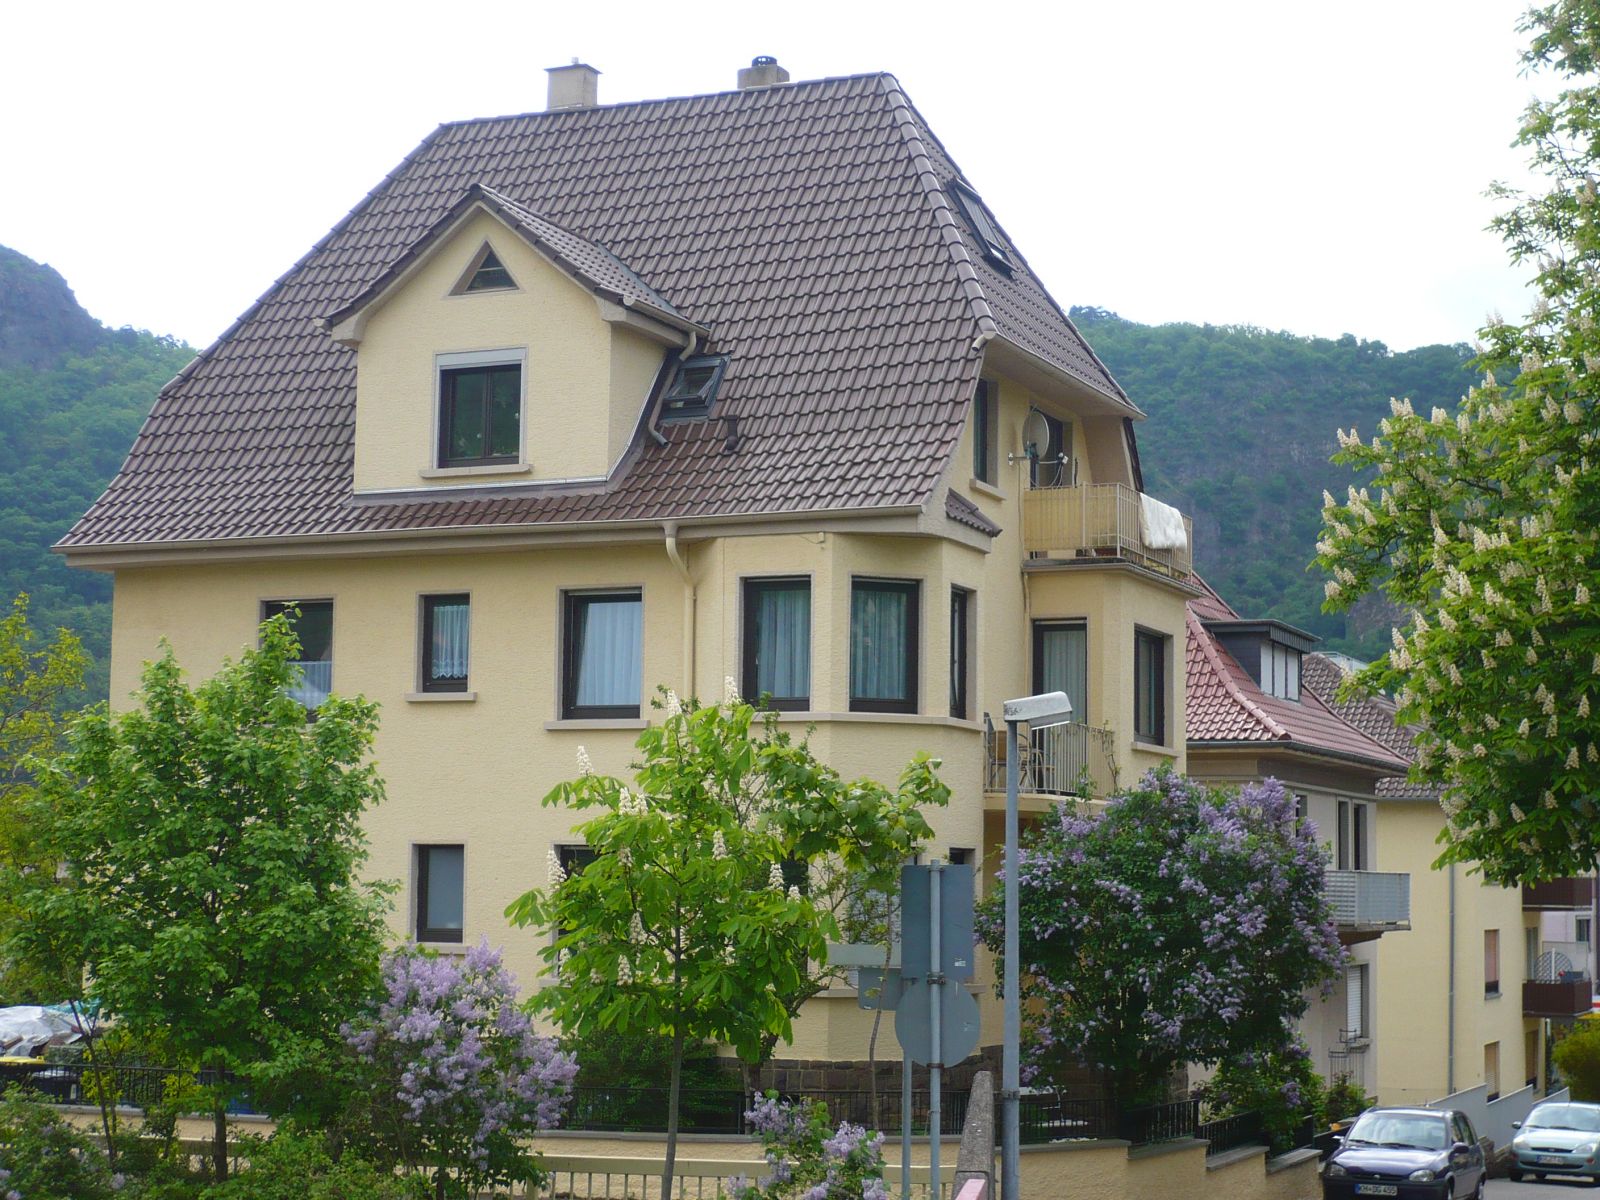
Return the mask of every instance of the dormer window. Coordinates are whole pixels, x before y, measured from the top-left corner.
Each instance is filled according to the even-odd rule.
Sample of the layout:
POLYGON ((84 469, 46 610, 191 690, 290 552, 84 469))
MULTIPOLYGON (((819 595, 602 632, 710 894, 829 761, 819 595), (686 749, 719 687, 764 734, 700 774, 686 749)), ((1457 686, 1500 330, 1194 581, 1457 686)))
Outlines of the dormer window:
POLYGON ((1317 640, 1313 635, 1276 620, 1254 621, 1205 621, 1206 628, 1264 692, 1271 696, 1295 702, 1301 701, 1301 662, 1303 653, 1313 649, 1317 640))
POLYGON ((1008 275, 1012 267, 1006 247, 977 193, 961 181, 957 180, 953 182, 953 190, 970 228, 982 246, 986 257, 1008 275))
POLYGON ((727 356, 696 356, 680 362, 663 398, 662 415, 666 420, 700 418, 709 414, 728 362, 727 356))
POLYGON ((1262 647, 1261 686, 1270 695, 1293 701, 1300 701, 1301 650, 1275 641, 1267 640, 1262 647))
POLYGON ((497 290, 514 290, 517 285, 490 245, 485 243, 453 291, 458 294, 497 290))
POLYGON ((521 423, 523 362, 521 351, 439 355, 438 447, 436 464, 440 469, 514 465, 521 461, 521 423))

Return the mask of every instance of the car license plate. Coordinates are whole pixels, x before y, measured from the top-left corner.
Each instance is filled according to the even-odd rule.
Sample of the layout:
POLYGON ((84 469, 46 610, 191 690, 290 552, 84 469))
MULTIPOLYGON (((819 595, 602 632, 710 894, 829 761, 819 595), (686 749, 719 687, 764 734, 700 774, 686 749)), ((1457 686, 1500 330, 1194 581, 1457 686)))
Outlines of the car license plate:
POLYGON ((1356 1195, 1391 1196, 1398 1196, 1398 1185, 1377 1183, 1357 1183, 1354 1190, 1356 1195))
POLYGON ((1565 1156, 1557 1155, 1538 1155, 1535 1160, 1541 1164, 1554 1164, 1558 1165, 1563 1164, 1566 1160, 1565 1156))

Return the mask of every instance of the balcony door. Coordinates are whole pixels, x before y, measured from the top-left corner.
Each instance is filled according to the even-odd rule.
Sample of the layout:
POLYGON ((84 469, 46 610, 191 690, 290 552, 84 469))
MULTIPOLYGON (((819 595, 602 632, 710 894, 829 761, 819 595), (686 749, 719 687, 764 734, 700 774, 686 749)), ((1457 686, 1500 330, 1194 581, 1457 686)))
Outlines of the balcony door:
POLYGON ((1041 418, 1047 431, 1043 444, 1035 445, 1030 456, 1030 485, 1034 488, 1054 488, 1071 484, 1071 428, 1059 419, 1034 409, 1032 415, 1041 418))
POLYGON ((1087 623, 1080 621, 1035 621, 1034 625, 1033 668, 1033 689, 1035 693, 1065 692, 1071 701, 1073 723, 1088 724, 1087 685, 1087 623))

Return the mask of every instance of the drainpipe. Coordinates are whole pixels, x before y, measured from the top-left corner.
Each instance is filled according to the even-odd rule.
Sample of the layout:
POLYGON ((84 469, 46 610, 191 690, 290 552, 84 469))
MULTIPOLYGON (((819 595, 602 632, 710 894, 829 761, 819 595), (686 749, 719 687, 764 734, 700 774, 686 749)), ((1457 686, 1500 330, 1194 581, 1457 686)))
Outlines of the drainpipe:
POLYGON ((1449 866, 1448 887, 1448 976, 1447 999, 1447 1077, 1446 1096, 1455 1094, 1455 1017, 1456 963, 1456 867, 1453 863, 1449 866))
POLYGON ((696 660, 697 590, 677 541, 678 525, 674 520, 664 523, 665 550, 680 575, 685 585, 683 642, 685 655, 684 659, 683 676, 686 686, 683 699, 686 704, 696 696, 695 664, 696 660))

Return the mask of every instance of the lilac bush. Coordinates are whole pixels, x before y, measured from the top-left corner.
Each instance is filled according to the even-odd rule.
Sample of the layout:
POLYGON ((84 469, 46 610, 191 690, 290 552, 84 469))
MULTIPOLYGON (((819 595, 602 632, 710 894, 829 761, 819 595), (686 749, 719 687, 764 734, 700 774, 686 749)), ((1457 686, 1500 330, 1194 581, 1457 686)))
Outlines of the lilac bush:
POLYGON ((754 1181, 741 1177, 728 1181, 731 1200, 889 1200, 883 1180, 882 1135, 843 1121, 830 1136, 828 1109, 821 1103, 798 1104, 782 1101, 770 1092, 745 1114, 747 1123, 762 1139, 768 1172, 754 1181))
POLYGON ((536 1155, 521 1144, 528 1135, 559 1123, 578 1065, 550 1039, 536 1035, 528 1016, 515 1004, 515 980, 485 940, 461 958, 426 955, 411 947, 387 956, 383 966, 384 996, 375 1013, 344 1028, 346 1040, 358 1058, 374 1074, 373 1134, 408 1172, 431 1174, 437 1196, 474 1194, 478 1189, 540 1179, 536 1155))
MULTIPOLYGON (((1279 1051, 1291 1041, 1293 1021, 1306 1011, 1308 988, 1330 988, 1344 958, 1323 888, 1326 857, 1309 822, 1297 821, 1293 799, 1275 779, 1234 789, 1213 789, 1167 770, 1147 774, 1135 788, 1111 796, 1099 812, 1065 801, 1031 830, 1019 854, 1020 930, 1026 1073, 1030 1082, 1051 1083, 1062 1069, 1083 1064, 1104 1071, 1115 1099, 1124 1104, 1160 1101, 1174 1069, 1188 1062, 1212 1064, 1243 1053, 1279 1051)), ((979 904, 979 935, 996 952, 1003 944, 1003 893, 998 886, 979 904)))

